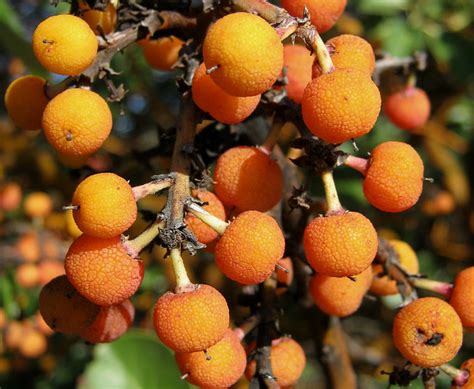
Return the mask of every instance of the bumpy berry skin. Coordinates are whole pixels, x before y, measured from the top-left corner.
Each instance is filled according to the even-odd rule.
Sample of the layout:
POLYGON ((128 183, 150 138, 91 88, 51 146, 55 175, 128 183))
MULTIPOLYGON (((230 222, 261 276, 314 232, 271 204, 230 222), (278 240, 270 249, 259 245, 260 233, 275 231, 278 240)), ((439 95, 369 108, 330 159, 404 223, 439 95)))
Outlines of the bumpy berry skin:
POLYGON ((86 22, 96 35, 101 35, 102 33, 106 35, 114 31, 116 25, 117 13, 115 8, 110 2, 107 6, 105 10, 101 10, 91 9, 88 4, 81 0, 78 4, 81 11, 81 18, 86 22))
POLYGON ((42 123, 43 128, 48 141, 56 150, 62 154, 72 156, 87 156, 97 151, 101 146, 110 133, 112 128, 112 114, 105 100, 97 94, 91 91, 78 88, 66 90, 58 95, 49 102, 43 114, 42 123))
POLYGON ((83 296, 98 305, 111 305, 119 303, 133 295, 140 285, 143 278, 143 262, 130 257, 122 245, 120 237, 104 239, 88 236, 83 234, 70 245, 64 264, 68 279, 83 296))
POLYGON ((209 29, 203 45, 203 56, 207 70, 219 64, 219 69, 212 72, 211 76, 216 83, 229 94, 242 97, 259 95, 271 87, 277 79, 283 66, 283 46, 277 33, 263 18, 249 13, 237 12, 226 16, 220 19, 209 29))
POLYGON ((20 128, 26 130, 39 130, 42 126, 41 121, 44 110, 49 100, 46 96, 44 91, 45 85, 45 81, 43 78, 31 75, 27 75, 16 79, 9 85, 5 93, 4 100, 5 106, 10 117, 15 125, 20 128))
POLYGON ((81 295, 69 281, 65 274, 52 280, 42 288, 39 298, 39 309, 45 321, 53 330, 67 334, 78 334, 93 322, 99 313, 100 307, 94 304, 81 295))
POLYGON ((266 214, 255 211, 248 211, 240 214, 229 226, 216 245, 215 254, 216 263, 223 273, 229 278, 242 284, 256 284, 261 282, 268 278, 274 270, 277 262, 282 258, 285 246, 285 242, 283 234, 275 220, 266 214))
POLYGON ((172 70, 173 66, 176 64, 179 58, 179 53, 185 42, 178 38, 173 36, 156 39, 145 39, 140 42, 140 44, 143 49, 144 56, 149 65, 154 68, 159 70, 166 71, 172 70))
POLYGON ((415 130, 423 126, 429 118, 431 107, 430 101, 426 93, 421 89, 414 87, 409 87, 387 96, 384 102, 383 108, 386 115, 395 125, 401 129, 410 131, 415 130))
POLYGON ((53 207, 53 203, 51 197, 47 193, 43 192, 32 192, 26 196, 23 205, 24 211, 26 215, 32 218, 38 217, 43 218, 50 214, 53 207))
POLYGON ((471 358, 462 363, 462 364, 459 369, 466 370, 470 373, 470 376, 468 380, 464 385, 460 386, 453 384, 450 389, 474 389, 474 358, 471 358))
POLYGON ((231 387, 243 375, 246 365, 246 353, 234 331, 227 329, 222 339, 214 345, 207 349, 207 354, 211 359, 206 359, 206 354, 202 352, 184 353, 176 353, 175 357, 179 368, 182 374, 188 374, 187 381, 194 385, 205 388, 223 388, 231 387))
POLYGON ((440 299, 431 297, 421 298, 412 302, 400 310, 394 319, 393 332, 393 339, 396 347, 404 357, 414 364, 423 367, 435 367, 448 362, 456 355, 462 344, 463 336, 461 320, 454 309, 447 303, 440 299))
POLYGON ((372 277, 372 270, 370 266, 360 274, 352 277, 356 280, 345 277, 331 277, 321 274, 315 275, 311 280, 309 290, 315 304, 324 312, 329 315, 341 317, 349 316, 358 310, 362 302, 363 298, 369 287, 372 277))
POLYGON ((195 73, 192 85, 192 92, 193 100, 200 109, 210 114, 215 119, 226 124, 238 124, 250 116, 257 106, 260 100, 260 95, 245 97, 238 97, 230 95, 226 92, 214 82, 211 76, 206 74, 205 64, 201 64, 195 73))
POLYGON ((306 228, 304 234, 304 246, 305 254, 312 268, 319 273, 334 277, 340 277, 351 276, 359 274, 369 267, 375 257, 378 245, 377 233, 369 219, 357 212, 349 212, 341 215, 335 215, 315 218, 306 228))
POLYGON ((157 300, 154 310, 153 319, 156 332, 163 343, 176 352, 183 353, 202 351, 207 349, 222 339, 229 325, 229 311, 225 298, 214 288, 208 285, 197 285, 193 291, 180 293, 167 292, 157 300))
POLYGON ((80 207, 73 211, 74 220, 81 231, 88 235, 103 238, 111 238, 119 235, 126 231, 134 222, 137 216, 137 207, 133 192, 131 187, 125 179, 113 173, 100 173, 89 176, 78 185, 72 199, 72 205, 80 207))
POLYGON ((416 204, 421 194, 423 187, 423 179, 424 169, 423 162, 414 148, 407 143, 391 141, 380 144, 373 149, 363 184, 363 189, 365 196, 371 205, 385 212, 401 212, 410 208, 416 204))
POLYGON ((283 188, 283 176, 280 168, 276 162, 272 158, 256 147, 239 146, 228 150, 218 158, 215 169, 214 177, 215 185, 214 189, 217 195, 226 206, 231 207, 235 207, 240 211, 255 210, 263 212, 267 211, 277 204, 281 199, 283 188))
POLYGON ((449 301, 460 317, 464 327, 471 331, 474 331, 474 313, 472 308, 474 305, 474 267, 470 267, 465 269, 457 274, 451 296, 450 301, 449 301))
POLYGON ((287 69, 287 73, 288 83, 286 87, 288 98, 299 104, 301 103, 305 88, 311 80, 312 65, 314 60, 314 56, 305 46, 288 44, 284 46, 284 65, 287 69))
POLYGON ((380 111, 381 99, 379 90, 368 74, 354 69, 337 69, 332 72, 313 79, 305 89, 302 102, 302 114, 305 123, 313 134, 327 142, 337 144, 365 135, 372 130, 380 111))
POLYGON ((34 53, 39 62, 47 69, 52 72, 63 75, 69 75, 73 76, 78 75, 90 66, 96 57, 98 46, 98 42, 94 33, 86 22, 80 18, 72 15, 56 15, 48 18, 39 24, 33 34, 32 43, 34 53))

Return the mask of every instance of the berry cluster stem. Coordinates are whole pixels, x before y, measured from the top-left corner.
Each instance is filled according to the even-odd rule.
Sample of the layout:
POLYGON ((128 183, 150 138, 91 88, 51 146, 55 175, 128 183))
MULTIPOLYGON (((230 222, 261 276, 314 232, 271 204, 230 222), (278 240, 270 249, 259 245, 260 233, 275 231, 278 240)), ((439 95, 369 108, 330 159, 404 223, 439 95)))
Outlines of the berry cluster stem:
POLYGON ((196 217, 210 227, 216 231, 219 235, 223 235, 229 224, 206 211, 206 210, 197 204, 192 202, 190 202, 187 206, 188 211, 192 213, 196 217))
POLYGON ((133 187, 132 190, 136 201, 137 201, 151 194, 155 194, 163 190, 168 188, 173 185, 174 181, 174 177, 171 173, 167 175, 162 175, 158 176, 153 180, 145 184, 138 186, 133 187))
POLYGON ((316 32, 314 35, 314 38, 311 43, 313 48, 316 53, 323 74, 329 73, 334 70, 334 66, 331 57, 327 48, 319 33, 316 32))
POLYGON ((350 155, 344 160, 344 164, 349 167, 361 173, 361 174, 365 176, 368 168, 369 166, 369 160, 362 158, 350 155))
POLYGON ((170 254, 171 259, 174 273, 176 278, 176 286, 175 291, 179 293, 179 290, 186 289, 191 283, 187 274, 181 254, 181 250, 177 248, 173 248, 175 249, 171 249, 170 254))
POLYGON ((440 370, 451 377, 452 377, 454 384, 458 386, 462 386, 466 384, 470 378, 470 374, 468 370, 458 369, 448 364, 444 364, 439 367, 440 370))
POLYGON ((444 282, 433 280, 422 278, 411 278, 410 281, 414 287, 421 289, 432 291, 440 294, 447 298, 450 298, 452 292, 453 286, 452 284, 444 282))
POLYGON ((134 258, 138 257, 140 252, 147 246, 159 235, 160 231, 164 228, 165 224, 161 219, 159 221, 158 219, 146 229, 139 235, 135 238, 131 240, 124 239, 122 243, 125 248, 130 255, 134 258))
POLYGON ((324 172, 321 176, 323 182, 328 209, 326 214, 328 215, 335 214, 339 214, 345 211, 340 203, 335 183, 332 170, 324 172))

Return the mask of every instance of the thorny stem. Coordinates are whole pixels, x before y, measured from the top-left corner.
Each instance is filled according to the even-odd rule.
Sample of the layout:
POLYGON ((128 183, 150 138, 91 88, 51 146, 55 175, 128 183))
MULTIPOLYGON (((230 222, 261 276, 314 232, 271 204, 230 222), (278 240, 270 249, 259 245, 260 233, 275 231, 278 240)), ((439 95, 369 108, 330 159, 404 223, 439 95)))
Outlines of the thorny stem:
POLYGON ((365 176, 368 168, 369 166, 369 160, 362 158, 350 155, 345 159, 344 164, 345 165, 359 172, 363 175, 365 176))
POLYGON ((186 206, 189 212, 191 213, 200 220, 216 231, 219 235, 223 235, 229 225, 230 224, 220 219, 206 211, 206 210, 197 204, 193 202, 189 202, 186 206))
POLYGON ((177 248, 173 248, 170 252, 170 255, 172 263, 173 269, 176 279, 176 285, 175 292, 179 294, 180 290, 187 289, 191 283, 187 274, 181 254, 181 249, 177 248))
POLYGON ((335 183, 332 170, 330 170, 325 172, 320 176, 323 182, 328 209, 326 215, 330 215, 339 214, 345 211, 340 203, 335 183))
POLYGON ((172 174, 160 176, 153 180, 145 184, 138 186, 133 187, 132 190, 136 201, 137 201, 151 194, 155 194, 173 185, 174 180, 172 174))
POLYGON ((283 120, 275 114, 272 121, 272 125, 267 135, 265 142, 260 146, 260 150, 269 155, 271 154, 274 147, 277 143, 281 130, 284 124, 283 120))
POLYGON ((156 221, 135 238, 131 240, 123 239, 122 243, 125 248, 130 256, 134 258, 138 257, 140 252, 155 239, 158 235, 161 229, 163 229, 165 224, 161 219, 159 220, 157 219, 156 221))
POLYGON ((410 281, 413 286, 417 288, 432 291, 440 294, 447 298, 450 298, 453 289, 453 285, 445 282, 438 281, 422 278, 410 278, 410 281))
POLYGON ((470 374, 468 370, 458 369, 448 364, 444 364, 440 366, 439 365, 439 369, 451 377, 452 377, 454 384, 458 386, 462 386, 466 384, 470 378, 470 374))

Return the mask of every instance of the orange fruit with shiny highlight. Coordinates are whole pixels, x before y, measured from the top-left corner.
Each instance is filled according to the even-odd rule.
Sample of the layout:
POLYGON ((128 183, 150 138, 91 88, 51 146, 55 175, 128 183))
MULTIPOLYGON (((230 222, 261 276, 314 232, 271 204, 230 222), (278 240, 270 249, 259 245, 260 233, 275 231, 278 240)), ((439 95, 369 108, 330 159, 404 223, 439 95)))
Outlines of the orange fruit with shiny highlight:
POLYGON ((133 295, 140 285, 143 278, 144 268, 141 260, 130 257, 122 244, 119 236, 107 239, 93 237, 83 234, 72 243, 66 255, 64 264, 67 276, 70 281, 79 292, 92 302, 98 305, 111 305, 119 303, 133 295))
POLYGON ((223 17, 210 27, 205 38, 203 46, 203 57, 207 70, 217 66, 219 67, 211 73, 212 79, 228 94, 242 97, 259 95, 271 88, 280 74, 283 64, 283 46, 278 35, 269 23, 259 16, 250 13, 236 12, 223 17))
POLYGON ((80 334, 81 338, 93 344, 100 343, 106 343, 111 342, 119 338, 126 332, 133 322, 135 311, 133 305, 128 299, 118 304, 105 307, 102 307, 94 322, 84 329, 80 334))
POLYGON ((474 313, 472 308, 474 305, 474 291, 473 287, 474 283, 474 267, 470 267, 463 270, 457 274, 451 296, 449 302, 456 311, 461 319, 463 326, 469 330, 474 332, 474 313))
MULTIPOLYGON (((298 342, 288 337, 283 337, 272 341, 271 352, 270 357, 272 370, 272 374, 276 379, 281 388, 286 388, 291 387, 297 383, 303 372, 306 362, 305 352, 298 342)), ((245 373, 246 377, 250 381, 255 374, 256 370, 256 360, 251 360, 248 364, 245 373)))
POLYGON ((394 319, 393 330, 393 339, 396 347, 402 355, 412 363, 421 367, 436 367, 448 362, 455 357, 462 345, 463 337, 462 323, 455 310, 446 302, 438 298, 428 297, 415 300, 400 310, 394 319))
POLYGON ((205 64, 201 64, 194 74, 192 85, 192 96, 194 101, 199 108, 205 112, 209 113, 216 120, 226 124, 236 124, 240 123, 250 116, 256 108, 260 100, 260 95, 245 97, 238 97, 230 95, 226 92, 214 82, 211 76, 206 74, 205 64))
POLYGON ((288 82, 286 86, 286 90, 288 98, 299 104, 301 103, 304 94, 304 90, 312 78, 311 74, 312 65, 315 57, 311 53, 305 46, 299 45, 286 44, 284 47, 284 65, 286 67, 288 82))
POLYGON ((337 69, 330 73, 324 74, 312 80, 305 89, 302 101, 302 113, 305 124, 314 135, 327 142, 337 144, 365 135, 372 130, 380 111, 381 101, 379 89, 371 79, 368 73, 353 69, 337 69))
POLYGON ((23 208, 26 215, 32 218, 43 218, 50 214, 53 207, 53 203, 51 197, 47 193, 43 192, 32 192, 26 196, 24 201, 23 208))
POLYGON ((29 263, 25 263, 20 265, 16 268, 15 277, 17 283, 21 286, 25 288, 33 288, 39 284, 39 272, 38 268, 36 264, 29 263))
POLYGON ((305 254, 312 268, 319 273, 334 277, 353 276, 359 274, 369 267, 376 255, 378 244, 377 234, 370 220, 360 213, 354 212, 349 212, 342 214, 315 218, 306 228, 304 234, 304 248, 305 254))
POLYGON ((414 148, 408 144, 403 142, 389 141, 378 145, 372 151, 365 177, 363 184, 363 191, 369 203, 380 210, 387 212, 401 212, 410 208, 416 204, 421 194, 423 187, 424 164, 422 160, 414 148))
POLYGON ((387 96, 383 105, 384 112, 391 122, 401 129, 410 131, 411 130, 415 130, 423 126, 427 121, 429 117, 431 109, 431 104, 429 98, 424 90, 414 87, 408 87, 387 96))
POLYGON ((54 279, 44 286, 39 297, 39 309, 43 318, 50 328, 56 331, 68 334, 77 334, 93 322, 99 313, 100 307, 94 304, 81 295, 69 281, 65 274, 54 279))
POLYGON ((34 31, 32 39, 32 44, 34 53, 39 62, 49 71, 57 74, 74 76, 78 75, 88 68, 92 63, 96 56, 98 48, 98 41, 94 33, 86 22, 80 18, 72 15, 64 14, 49 17, 41 22, 34 31))
MULTIPOLYGON (((188 212, 185 218, 185 222, 190 230, 193 232, 198 241, 206 245, 216 240, 219 235, 216 231, 190 213, 188 212)), ((192 191, 192 196, 208 204, 202 206, 205 210, 214 216, 222 220, 226 220, 226 213, 223 204, 215 194, 211 192, 203 190, 196 190, 198 189, 192 191)))
MULTIPOLYGON (((417 274, 419 271, 419 265, 417 255, 410 245, 403 241, 397 240, 389 240, 390 244, 398 255, 401 268, 409 274, 417 274)), ((372 267, 374 275, 370 289, 373 294, 380 296, 392 295, 400 293, 399 292, 396 281, 392 279, 387 275, 383 275, 384 270, 382 265, 378 264, 374 264, 372 267)))
MULTIPOLYGON (((346 68, 359 70, 367 73, 371 76, 375 67, 375 55, 372 46, 364 39, 358 36, 349 34, 343 34, 330 39, 326 42, 333 64, 336 69, 346 69, 346 68)), ((318 77, 322 74, 322 70, 316 57, 312 69, 312 78, 318 77)))
POLYGON ((4 102, 8 115, 16 126, 25 130, 39 130, 42 126, 42 116, 45 108, 49 101, 45 93, 45 87, 46 81, 41 77, 30 75, 17 78, 9 85, 4 96, 4 102))
POLYGON ((229 325, 229 311, 226 300, 219 291, 208 285, 195 285, 194 289, 190 291, 179 293, 167 292, 159 298, 154 308, 153 320, 156 332, 163 343, 176 352, 183 353, 202 351, 207 349, 222 339, 229 325))
POLYGON ((238 215, 235 220, 231 223, 217 243, 215 250, 215 257, 216 263, 222 272, 229 278, 242 284, 257 284, 263 281, 271 275, 275 268, 276 263, 282 258, 285 247, 285 240, 282 232, 276 221, 271 217, 263 213, 256 211, 247 211, 238 215))
POLYGON ((72 206, 78 206, 78 209, 73 210, 74 219, 79 229, 87 235, 103 238, 111 238, 121 234, 127 230, 134 222, 137 216, 137 207, 135 198, 131 187, 127 181, 121 177, 113 173, 98 173, 88 177, 79 184, 74 193, 72 200, 72 206))
POLYGON ((115 7, 110 3, 107 4, 105 10, 91 9, 89 5, 84 1, 79 1, 78 5, 81 12, 80 17, 86 22, 96 35, 108 34, 114 31, 116 26, 117 13, 115 7))
POLYGON ((343 12, 346 6, 347 0, 282 0, 282 6, 293 16, 303 18, 304 7, 307 7, 311 18, 311 22, 317 29, 319 33, 323 33, 332 28, 343 12))
POLYGON ((156 39, 144 39, 140 41, 140 44, 143 49, 144 56, 149 65, 154 68, 159 70, 166 71, 172 70, 173 66, 178 62, 180 49, 184 46, 185 42, 174 36, 169 36, 156 39))
POLYGON ((350 315, 358 310, 370 285, 372 277, 372 270, 370 266, 360 274, 355 276, 350 277, 332 277, 321 274, 316 274, 311 280, 309 290, 315 304, 326 314, 341 317, 345 317, 350 315))
POLYGON ((18 346, 19 352, 24 356, 28 358, 37 358, 45 352, 47 348, 47 341, 45 335, 39 331, 33 328, 28 328, 30 329, 25 330, 22 336, 18 346))
POLYGON ((267 211, 272 208, 281 200, 283 188, 283 175, 280 167, 271 157, 256 147, 238 146, 228 150, 218 158, 215 168, 214 177, 215 184, 214 187, 216 194, 224 204, 229 207, 235 207, 240 211, 255 210, 263 212, 267 211))
POLYGON ((192 384, 204 388, 228 388, 238 381, 243 374, 246 366, 246 353, 237 336, 232 329, 227 329, 222 339, 212 346, 208 348, 206 354, 202 351, 190 353, 175 353, 175 359, 182 374, 188 374, 186 380, 192 384))
POLYGON ((453 384, 450 389, 474 389, 474 358, 472 358, 465 361, 461 364, 460 369, 469 372, 470 375, 468 380, 467 381, 464 385, 460 386, 453 384))
POLYGON ((73 88, 65 91, 53 98, 47 105, 43 115, 42 121, 43 129, 48 141, 59 153, 70 156, 86 156, 95 152, 100 148, 111 132, 112 126, 112 114, 106 101, 99 95, 89 90, 78 88, 73 88))

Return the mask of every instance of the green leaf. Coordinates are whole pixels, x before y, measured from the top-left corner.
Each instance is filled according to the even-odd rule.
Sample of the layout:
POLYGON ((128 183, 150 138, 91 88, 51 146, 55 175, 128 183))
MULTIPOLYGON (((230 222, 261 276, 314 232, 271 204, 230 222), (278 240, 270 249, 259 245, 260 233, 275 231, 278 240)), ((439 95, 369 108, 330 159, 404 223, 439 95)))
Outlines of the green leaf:
POLYGON ((139 389, 158 388, 177 389, 190 387, 187 382, 180 379, 180 373, 170 350, 160 343, 155 334, 141 330, 131 330, 114 343, 97 345, 94 351, 94 360, 88 365, 79 385, 79 389, 101 389, 105 388, 124 389, 139 389))
POLYGON ((382 46, 383 50, 394 56, 406 56, 411 55, 416 51, 424 48, 424 36, 422 32, 408 25, 405 19, 401 18, 388 18, 377 26, 374 31, 374 38, 382 41, 382 46))
POLYGON ((393 15, 398 13, 401 11, 406 10, 408 4, 408 0, 361 0, 359 4, 358 10, 362 13, 370 15, 393 15))

